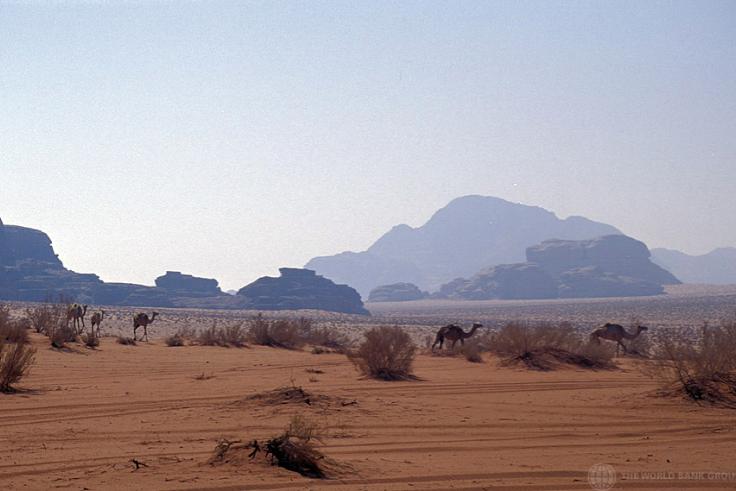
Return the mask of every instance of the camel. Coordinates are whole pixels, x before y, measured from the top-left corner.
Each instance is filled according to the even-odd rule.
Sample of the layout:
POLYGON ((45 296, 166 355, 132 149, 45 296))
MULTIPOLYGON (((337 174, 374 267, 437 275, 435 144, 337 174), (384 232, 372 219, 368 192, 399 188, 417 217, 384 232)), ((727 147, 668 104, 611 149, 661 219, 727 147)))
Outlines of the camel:
POLYGON ((628 353, 625 344, 621 341, 624 339, 632 340, 636 338, 643 332, 648 330, 648 327, 644 326, 637 326, 637 332, 632 334, 628 332, 619 324, 606 323, 601 327, 592 332, 590 336, 591 342, 595 341, 599 345, 601 339, 613 341, 617 342, 616 351, 617 357, 619 352, 619 347, 623 348, 624 354, 628 353))
POLYGON ((139 327, 143 327, 145 340, 148 341, 147 336, 147 326, 152 323, 153 323, 157 315, 159 315, 158 312, 153 312, 151 318, 145 313, 139 313, 135 315, 133 320, 134 326, 134 340, 136 340, 136 332, 139 327))
POLYGON ((87 310, 88 306, 86 305, 82 306, 76 303, 67 307, 66 321, 66 325, 69 326, 69 321, 73 321, 73 325, 77 334, 80 334, 79 323, 81 318, 81 323, 83 330, 85 327, 84 320, 87 310))
POLYGON ((469 338, 473 335, 478 328, 483 327, 482 324, 475 322, 472 326, 471 330, 468 332, 464 332, 458 325, 450 324, 439 329, 437 333, 435 341, 432 346, 432 351, 439 343, 439 348, 442 349, 445 339, 452 341, 452 348, 453 350, 458 340, 464 345, 464 339, 469 338))
POLYGON ((101 324, 104 319, 105 312, 106 311, 102 310, 93 314, 91 318, 91 330, 93 335, 95 331, 95 326, 97 326, 97 335, 99 338, 99 335, 101 324))

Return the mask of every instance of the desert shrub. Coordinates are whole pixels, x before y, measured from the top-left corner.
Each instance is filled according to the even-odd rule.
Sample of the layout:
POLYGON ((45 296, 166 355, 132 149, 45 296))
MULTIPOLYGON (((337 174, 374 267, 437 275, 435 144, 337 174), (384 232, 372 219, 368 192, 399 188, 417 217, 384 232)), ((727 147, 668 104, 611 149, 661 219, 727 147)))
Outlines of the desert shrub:
POLYGON ((73 327, 62 322, 49 330, 47 333, 53 347, 60 348, 64 347, 67 342, 74 342, 78 339, 76 333, 73 327))
POLYGON ((85 334, 82 335, 82 339, 85 345, 90 348, 95 348, 99 346, 100 342, 99 337, 92 332, 91 333, 85 334))
POLYGON ((280 434, 267 440, 263 445, 256 440, 246 443, 224 439, 219 440, 209 461, 212 466, 225 463, 242 464, 246 458, 252 461, 260 452, 264 452, 266 457, 270 459, 270 463, 312 478, 328 478, 328 472, 327 468, 330 462, 314 445, 314 441, 320 441, 320 430, 318 426, 306 418, 296 414, 291 420, 286 429, 280 434))
POLYGON ((682 394, 694 401, 702 401, 736 407, 736 343, 736 321, 725 323, 719 327, 704 326, 699 340, 695 342, 682 333, 673 332, 663 340, 656 353, 657 364, 655 369, 667 388, 676 393, 682 394))
POLYGON ((482 363, 483 361, 482 356, 483 348, 481 344, 476 340, 472 340, 465 343, 461 348, 461 352, 467 361, 474 363, 482 363))
POLYGON ((349 358, 360 372, 370 377, 385 380, 405 380, 414 378, 412 367, 416 351, 416 347, 408 334, 398 327, 381 326, 383 327, 374 328, 365 333, 365 338, 356 351, 348 354, 349 358))
POLYGON ((222 337, 219 329, 215 321, 211 326, 200 331, 198 335, 196 340, 198 345, 207 346, 223 346, 222 337))
POLYGON ((300 348, 305 344, 304 331, 305 331, 304 320, 266 320, 260 315, 250 321, 248 331, 247 337, 253 344, 290 349, 296 349, 300 348))
POLYGON ((350 347, 351 343, 349 337, 335 326, 312 327, 311 322, 308 324, 302 324, 301 328, 302 334, 306 343, 315 347, 327 348, 333 352, 344 353, 350 347))
POLYGON ((45 303, 26 309, 26 316, 30 321, 32 328, 38 333, 48 335, 66 320, 66 305, 59 303, 45 303))
POLYGON ((324 457, 322 453, 314 447, 313 441, 320 441, 318 426, 306 418, 296 414, 291 420, 286 430, 280 435, 270 439, 265 443, 266 451, 272 458, 274 463, 281 467, 291 470, 307 477, 318 478, 326 478, 326 471, 322 464, 324 457))
POLYGON ((118 336, 116 339, 116 343, 123 345, 130 345, 134 346, 137 344, 135 340, 131 337, 122 336, 118 336))
POLYGON ((16 343, 25 344, 29 342, 28 328, 30 328, 30 321, 27 319, 13 319, 10 314, 10 310, 9 306, 0 304, 0 339, 12 343, 16 343))
POLYGON ((242 347, 246 346, 246 340, 247 334, 245 329, 241 323, 228 325, 221 329, 220 334, 220 338, 224 345, 236 347, 242 347))
POLYGON ((27 374, 34 361, 36 349, 21 343, 8 343, 0 338, 0 392, 10 392, 13 390, 12 385, 20 381, 23 376, 27 374))
POLYGON ((494 338, 492 349, 506 364, 521 363, 532 369, 549 370, 559 363, 571 364, 586 368, 612 368, 613 351, 607 346, 598 346, 584 341, 570 324, 564 323, 556 325, 546 324, 529 324, 513 322, 505 325, 494 338))
POLYGON ((185 340, 178 332, 165 338, 165 344, 170 347, 179 347, 185 345, 185 340))

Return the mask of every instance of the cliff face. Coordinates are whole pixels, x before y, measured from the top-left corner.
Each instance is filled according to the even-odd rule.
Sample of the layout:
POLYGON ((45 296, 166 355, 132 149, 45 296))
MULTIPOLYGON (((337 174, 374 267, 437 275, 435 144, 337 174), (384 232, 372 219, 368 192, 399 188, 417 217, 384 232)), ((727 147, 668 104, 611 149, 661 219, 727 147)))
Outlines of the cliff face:
POLYGON ((245 301, 242 308, 262 310, 283 310, 314 309, 355 314, 370 314, 364 307, 359 294, 352 288, 346 285, 337 285, 330 280, 318 275, 313 270, 290 268, 280 268, 280 278, 263 277, 239 290, 237 296, 245 301))
POLYGON ((63 265, 54 252, 48 235, 38 230, 10 225, 3 225, 0 220, 0 266, 15 267, 22 263, 36 263, 40 269, 63 269, 63 265))
POLYGON ((527 263, 501 265, 483 270, 469 279, 459 278, 443 286, 435 297, 475 300, 484 299, 524 299, 604 297, 657 295, 664 291, 662 285, 680 283, 673 275, 650 261, 650 253, 644 243, 622 235, 610 235, 594 239, 577 241, 548 240, 527 249, 527 263))
POLYGON ((422 226, 415 228, 405 225, 395 226, 364 252, 347 252, 331 256, 313 258, 304 266, 338 282, 350 284, 365 296, 376 286, 402 282, 414 283, 421 289, 434 290, 454 278, 469 276, 490 265, 523 262, 525 248, 551 238, 579 240, 620 232, 614 227, 579 217, 559 218, 553 213, 542 208, 509 202, 495 197, 477 196, 466 196, 454 200, 438 211, 422 226))

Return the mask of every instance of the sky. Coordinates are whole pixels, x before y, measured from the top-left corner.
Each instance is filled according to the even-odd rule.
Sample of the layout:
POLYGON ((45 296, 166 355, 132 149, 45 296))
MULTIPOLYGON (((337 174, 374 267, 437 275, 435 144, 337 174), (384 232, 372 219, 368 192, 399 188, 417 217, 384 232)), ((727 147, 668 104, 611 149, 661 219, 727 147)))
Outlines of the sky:
POLYGON ((396 224, 422 225, 437 210, 459 195, 482 194, 546 208, 561 216, 580 215, 612 225, 647 244, 701 255, 718 246, 736 246, 736 1, 478 1, 39 1, 0 1, 0 217, 5 222, 44 230, 67 268, 96 273, 104 280, 149 284, 168 269, 218 279, 224 289, 236 289, 283 266, 302 267, 311 257, 364 249, 396 224))

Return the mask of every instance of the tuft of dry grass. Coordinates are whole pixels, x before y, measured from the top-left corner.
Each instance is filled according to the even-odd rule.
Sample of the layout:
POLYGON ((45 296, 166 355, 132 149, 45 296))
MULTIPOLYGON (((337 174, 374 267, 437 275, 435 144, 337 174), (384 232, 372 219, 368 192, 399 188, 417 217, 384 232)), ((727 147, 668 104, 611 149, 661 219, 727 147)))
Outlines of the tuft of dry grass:
POLYGON ((360 372, 373 378, 384 380, 408 380, 417 378, 413 375, 413 363, 416 352, 416 347, 408 334, 398 327, 380 326, 365 333, 365 339, 355 352, 348 353, 348 357, 360 372))
POLYGON ((663 340, 656 353, 655 372, 669 391, 681 394, 696 402, 704 402, 736 408, 736 343, 736 321, 729 321, 718 327, 704 325, 699 339, 695 342, 681 333, 673 332, 663 340))
POLYGON ((521 363, 530 368, 541 370, 551 370, 558 364, 563 363, 591 369, 606 369, 613 368, 613 351, 607 346, 598 346, 585 342, 569 323, 553 324, 528 324, 517 322, 512 322, 505 325, 496 336, 493 343, 492 349, 507 364, 521 363))
POLYGON ((36 349, 21 343, 7 343, 2 339, 0 339, 0 392, 11 392, 14 390, 12 386, 21 380, 22 377, 28 373, 34 361, 36 349))

